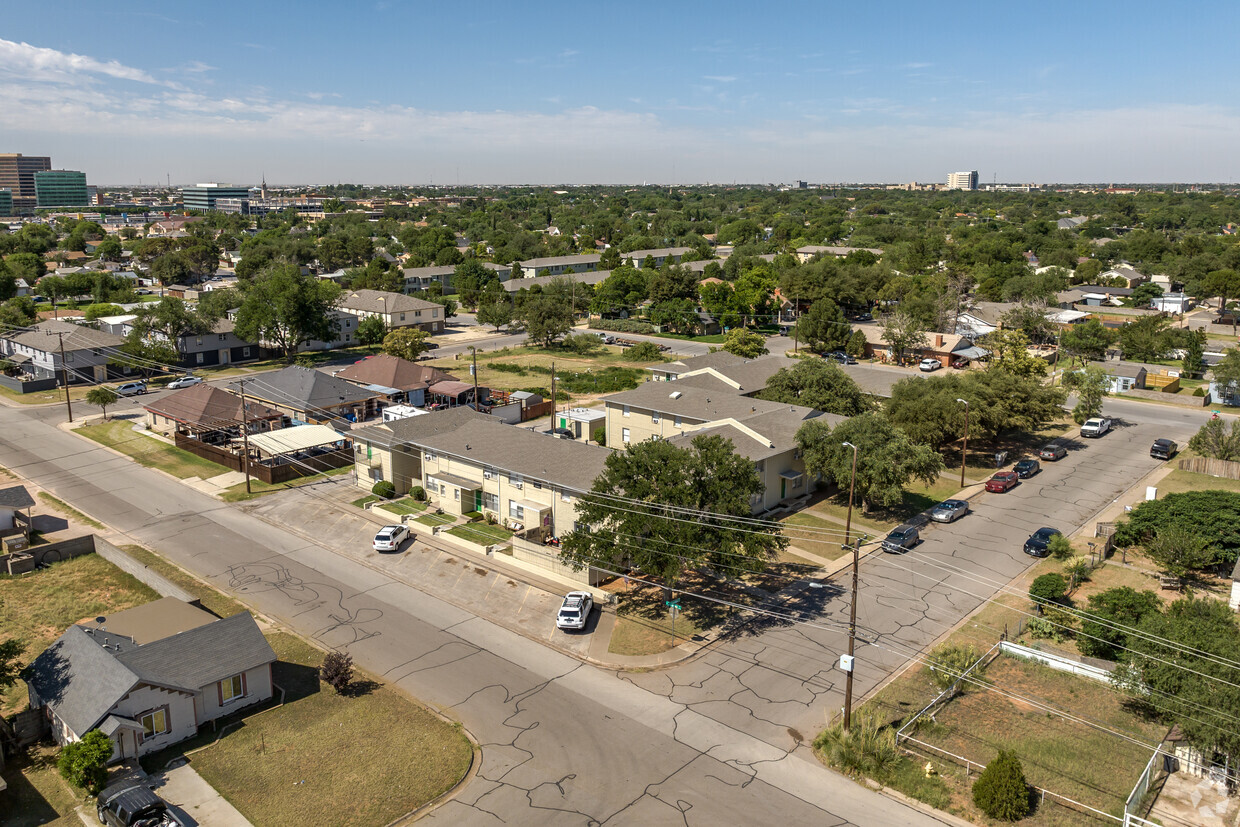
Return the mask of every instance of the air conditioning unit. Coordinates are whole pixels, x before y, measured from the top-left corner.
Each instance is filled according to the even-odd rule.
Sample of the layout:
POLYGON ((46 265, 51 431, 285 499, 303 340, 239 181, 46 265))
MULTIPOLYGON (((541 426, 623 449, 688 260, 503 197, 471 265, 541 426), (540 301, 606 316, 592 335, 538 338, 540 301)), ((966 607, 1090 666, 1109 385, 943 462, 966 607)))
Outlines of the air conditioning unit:
POLYGON ((678 399, 682 397, 682 392, 678 391, 674 391, 668 396, 672 399, 678 399))

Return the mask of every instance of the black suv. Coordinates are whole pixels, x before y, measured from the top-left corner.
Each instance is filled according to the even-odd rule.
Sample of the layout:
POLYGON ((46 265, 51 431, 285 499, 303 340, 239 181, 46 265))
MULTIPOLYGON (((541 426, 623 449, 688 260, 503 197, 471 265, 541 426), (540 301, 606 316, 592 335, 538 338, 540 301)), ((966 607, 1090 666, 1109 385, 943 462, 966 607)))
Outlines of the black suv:
POLYGON ((113 784, 102 791, 97 797, 97 813, 100 823, 108 827, 184 827, 168 809, 167 803, 149 789, 131 779, 113 784))
POLYGON ((1178 445, 1174 441, 1164 438, 1160 438, 1155 440, 1151 448, 1150 453, 1151 457, 1162 460, 1169 460, 1178 452, 1178 445))

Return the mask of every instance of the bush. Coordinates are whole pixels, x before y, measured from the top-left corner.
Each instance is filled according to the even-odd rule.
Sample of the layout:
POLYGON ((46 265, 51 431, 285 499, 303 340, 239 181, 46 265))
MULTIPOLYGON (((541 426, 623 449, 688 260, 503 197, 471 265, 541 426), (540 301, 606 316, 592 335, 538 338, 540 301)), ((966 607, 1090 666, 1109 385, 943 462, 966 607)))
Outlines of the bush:
POLYGON ((658 346, 650 342, 642 342, 626 350, 625 355, 629 358, 636 361, 658 361, 662 359, 662 354, 658 346))
POLYGON ((1057 573, 1049 573, 1037 577, 1030 586, 1029 594, 1035 603, 1050 602, 1059 602, 1067 595, 1068 584, 1064 577, 1057 573))
MULTIPOLYGON (((947 690, 955 684, 961 675, 979 660, 980 655, 974 646, 960 646, 943 644, 931 651, 927 661, 930 666, 934 682, 942 690, 947 690)), ((970 673, 970 679, 981 679, 984 671, 979 668, 970 673)), ((959 693, 965 691, 971 684, 963 681, 958 688, 959 693)))
POLYGON ((650 334, 654 332, 654 328, 651 324, 634 320, 620 319, 609 320, 599 319, 590 319, 589 328, 599 330, 640 334, 650 334))
POLYGON ((1035 617, 1030 619, 1026 625, 1026 629, 1032 638, 1036 640, 1047 639, 1057 642, 1062 642, 1066 637, 1063 629, 1048 619, 1040 617, 1035 617))
POLYGON ((599 446, 605 446, 606 442, 606 431, 605 427, 601 427, 594 430, 592 434, 592 438, 599 446))
POLYGON ((422 502, 426 501, 427 497, 425 489, 421 486, 415 486, 410 490, 410 495, 415 501, 422 502))
POLYGON ((1048 551, 1051 556, 1059 560, 1065 560, 1074 555, 1074 550, 1071 544, 1065 536, 1061 534, 1055 534, 1051 538, 1048 544, 1048 551))
POLYGON ((1029 790, 1019 759, 1011 751, 1001 750, 996 758, 989 763, 973 786, 973 801, 988 817, 1008 821, 1016 821, 1029 814, 1029 790))
POLYGON ((1193 390, 1192 397, 1204 397, 1205 393, 1204 389, 1200 387, 1193 390))
POLYGON ((396 489, 392 482, 384 480, 380 480, 372 486, 372 494, 385 499, 393 499, 396 495, 396 489))
POLYGON ((322 681, 330 685, 339 694, 345 693, 352 681, 353 673, 353 665, 351 655, 347 653, 335 652, 329 652, 324 658, 320 671, 320 677, 322 681))
POLYGON ((88 792, 97 793, 106 782, 106 765, 113 753, 113 744, 107 735, 98 730, 92 730, 78 741, 66 745, 62 748, 57 764, 60 774, 74 785, 85 788, 88 792))
POLYGON ((867 775, 881 781, 889 777, 900 761, 900 754, 895 742, 894 732, 880 725, 876 715, 860 712, 853 718, 851 730, 844 730, 842 721, 820 733, 814 742, 815 749, 819 750, 832 766, 849 775, 867 775))
POLYGON ((602 340, 596 335, 586 332, 579 332, 568 336, 563 339, 561 343, 564 348, 571 350, 579 354, 586 355, 596 352, 602 348, 603 344, 602 340))
POLYGON ((526 368, 518 364, 510 362, 490 362, 487 366, 495 371, 520 375, 525 375, 529 372, 526 368))

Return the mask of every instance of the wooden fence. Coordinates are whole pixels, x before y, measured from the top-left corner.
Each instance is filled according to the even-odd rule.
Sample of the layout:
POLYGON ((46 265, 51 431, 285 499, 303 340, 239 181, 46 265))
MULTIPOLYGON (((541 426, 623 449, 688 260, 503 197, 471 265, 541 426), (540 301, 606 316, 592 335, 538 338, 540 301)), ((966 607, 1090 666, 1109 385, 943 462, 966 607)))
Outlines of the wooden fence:
MULTIPOLYGON (((251 476, 268 484, 277 484, 353 464, 353 452, 351 446, 335 451, 300 457, 294 462, 275 460, 276 463, 251 461, 249 467, 251 476)), ((208 444, 179 432, 174 435, 175 446, 234 471, 244 471, 240 455, 229 450, 208 444)))
POLYGON ((1201 457, 1194 457, 1178 460, 1178 468, 1182 470, 1223 478, 1235 480, 1240 480, 1240 462, 1230 461, 1201 457))

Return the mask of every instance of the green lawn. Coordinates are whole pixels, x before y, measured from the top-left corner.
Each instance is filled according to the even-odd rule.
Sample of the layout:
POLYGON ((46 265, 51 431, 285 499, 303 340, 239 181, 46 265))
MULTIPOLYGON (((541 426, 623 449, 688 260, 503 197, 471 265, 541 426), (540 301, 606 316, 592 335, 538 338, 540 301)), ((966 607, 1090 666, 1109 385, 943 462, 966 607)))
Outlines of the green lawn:
MULTIPOLYGON (((904 521, 959 493, 958 478, 941 477, 932 484, 917 483, 905 491, 901 505, 891 508, 876 507, 867 512, 858 504, 852 508, 852 525, 854 532, 859 530, 865 533, 872 539, 887 532, 904 521)), ((841 538, 848 512, 847 491, 828 497, 820 498, 798 515, 792 515, 785 522, 793 525, 837 529, 841 538), (819 519, 818 525, 807 519, 815 516, 819 519)), ((790 534, 794 544, 801 544, 801 537, 813 537, 810 531, 790 534)), ((826 549, 820 550, 806 546, 807 550, 830 556, 826 554, 826 549)), ((830 543, 833 538, 827 537, 824 542, 830 543)))
POLYGON ((415 522, 430 526, 441 526, 450 524, 455 521, 450 515, 428 514, 424 514, 415 518, 415 522))
POLYGON ((509 542, 512 537, 512 532, 499 526, 493 526, 481 521, 463 525, 459 525, 447 530, 447 533, 475 544, 486 545, 509 542))
POLYGON ((85 794, 75 789, 60 776, 56 766, 57 748, 49 745, 36 745, 25 752, 7 758, 2 774, 8 790, 0 793, 0 822, 7 827, 81 827, 82 823, 74 809, 86 800, 85 794))
POLYGON ((323 472, 309 476, 295 479, 285 483, 269 484, 257 479, 251 479, 250 485, 251 491, 247 493, 245 482, 239 483, 224 490, 220 497, 223 501, 232 503, 250 500, 268 494, 321 481, 325 477, 337 476, 351 473, 353 469, 352 464, 344 467, 323 472))
POLYGON ((1161 480, 1157 485, 1160 497, 1167 494, 1209 489, 1236 492, 1240 492, 1240 480, 1235 480, 1176 469, 1161 480))
MULTIPOLYGON (((28 663, 63 633, 68 626, 81 620, 108 614, 159 599, 156 592, 95 554, 87 554, 25 575, 0 575, 0 640, 19 638, 27 642, 27 649, 21 660, 28 663)), ((0 695, 0 713, 6 714, 18 711, 26 706, 25 685, 20 681, 0 695)))
POLYGON ((230 469, 148 436, 134 431, 132 421, 113 421, 77 428, 76 433, 127 455, 144 466, 162 470, 180 479, 195 477, 205 479, 226 473, 230 469))
POLYGON ((384 510, 403 515, 420 514, 426 510, 429 505, 425 502, 418 501, 411 498, 405 498, 400 500, 385 503, 381 506, 384 510))
MULTIPOLYGON (((4 387, 0 387, 0 396, 23 405, 40 405, 56 403, 64 403, 65 396, 63 388, 21 394, 4 387)), ((78 404, 85 405, 84 399, 86 394, 93 386, 85 385, 70 387, 70 404, 78 404)), ((85 410, 92 414, 98 411, 97 406, 86 406, 85 410)), ((82 409, 75 410, 75 415, 81 415, 82 409)))
MULTIPOLYGON (((437 798, 461 781, 471 764, 474 749, 462 730, 407 699, 398 690, 355 673, 356 690, 343 697, 318 681, 317 668, 325 653, 288 634, 274 633, 267 636, 279 659, 273 669, 274 683, 286 692, 284 705, 256 715, 254 710, 241 713, 242 725, 229 729, 215 744, 189 757, 195 770, 258 827, 326 823, 364 827, 387 824, 437 798)), ((153 770, 188 750, 209 743, 214 734, 208 727, 205 735, 143 759, 143 765, 153 770)))
POLYGON ((801 511, 788 516, 781 520, 784 535, 789 538, 791 545, 828 559, 836 559, 845 553, 843 546, 843 523, 825 519, 805 511, 801 511), (822 529, 833 533, 825 533, 814 529, 822 529))

